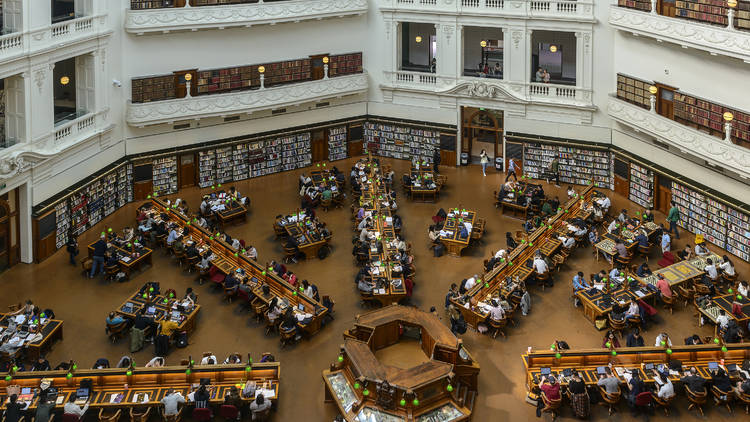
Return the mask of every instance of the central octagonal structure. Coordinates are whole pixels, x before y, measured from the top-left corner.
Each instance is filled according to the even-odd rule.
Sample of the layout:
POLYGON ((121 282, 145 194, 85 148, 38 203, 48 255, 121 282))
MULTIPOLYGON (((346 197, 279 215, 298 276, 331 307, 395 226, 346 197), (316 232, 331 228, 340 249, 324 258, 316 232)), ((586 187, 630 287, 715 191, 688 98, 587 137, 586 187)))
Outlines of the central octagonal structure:
POLYGON ((344 332, 344 342, 336 362, 323 372, 326 402, 335 402, 346 421, 359 422, 390 422, 411 421, 422 422, 469 421, 477 392, 477 381, 479 366, 464 348, 461 341, 434 315, 411 307, 392 305, 357 316, 354 328, 344 332), (375 352, 397 344, 407 337, 418 340, 421 349, 430 360, 409 368, 405 368, 384 364, 376 357, 375 352))

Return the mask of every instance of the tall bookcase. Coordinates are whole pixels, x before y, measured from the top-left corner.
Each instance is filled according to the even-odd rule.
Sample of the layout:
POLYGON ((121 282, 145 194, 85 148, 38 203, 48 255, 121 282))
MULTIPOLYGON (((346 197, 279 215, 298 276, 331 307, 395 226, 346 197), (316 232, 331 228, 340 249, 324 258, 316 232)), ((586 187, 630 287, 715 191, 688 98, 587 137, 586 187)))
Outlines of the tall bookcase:
POLYGON ((68 206, 68 201, 64 200, 55 205, 56 219, 56 249, 60 248, 66 244, 68 240, 68 236, 71 226, 71 219, 68 206))
POLYGON ((249 163, 248 144, 244 143, 236 145, 232 148, 233 170, 233 180, 241 180, 249 178, 249 163))
POLYGON ((651 170, 631 162, 630 165, 630 176, 629 199, 645 208, 651 208, 654 204, 653 198, 654 194, 654 175, 651 170))
POLYGON ((618 6, 646 11, 651 11, 651 0, 618 0, 618 6))
POLYGON ((727 212, 727 243, 726 247, 727 251, 741 258, 746 261, 750 261, 750 215, 728 207, 727 212))
POLYGON ((224 183, 233 180, 234 166, 232 146, 216 148, 216 183, 224 183))
POLYGON ((257 177, 266 174, 265 171, 266 164, 265 159, 265 151, 264 146, 265 142, 261 140, 248 144, 248 164, 250 165, 251 177, 257 177))
POLYGON ((89 203, 85 193, 80 191, 70 197, 70 225, 72 228, 74 235, 77 236, 84 232, 87 228, 89 220, 88 209, 87 204, 89 203))
POLYGON ((672 181, 672 198, 680 211, 680 220, 678 224, 685 229, 697 234, 702 234, 706 240, 724 249, 726 244, 727 206, 712 199, 677 182, 672 181))
POLYGON ((734 117, 732 124, 732 136, 738 143, 746 146, 750 146, 750 113, 740 111, 733 109, 693 96, 680 92, 676 92, 674 96, 674 116, 676 121, 720 137, 724 137, 724 125, 723 114, 730 111, 734 117))
POLYGON ((153 192, 158 195, 170 194, 178 191, 177 160, 176 156, 161 157, 163 158, 154 159, 152 168, 153 172, 153 192))
POLYGON ((310 132, 304 132, 279 138, 281 144, 282 166, 281 170, 292 170, 305 167, 311 164, 312 155, 311 153, 310 132))
POLYGON ((440 133, 436 130, 432 130, 411 128, 410 132, 411 136, 411 140, 409 142, 409 147, 411 158, 423 162, 433 163, 434 152, 440 148, 440 133))
POLYGON ((176 94, 175 92, 174 75, 165 75, 145 77, 135 78, 131 79, 131 99, 132 103, 141 103, 171 99, 175 98, 176 94))
POLYGON ((277 138, 275 139, 269 139, 265 141, 265 174, 270 174, 275 173, 281 170, 282 158, 282 138, 277 138))
POLYGON ((612 175, 613 159, 610 151, 601 151, 559 146, 559 165, 560 181, 564 183, 582 185, 587 185, 591 179, 600 186, 614 189, 614 184, 612 175))
POLYGON ((422 161, 432 162, 434 150, 440 147, 440 136, 438 131, 407 126, 390 123, 372 122, 364 122, 364 148, 376 155, 400 159, 418 159, 422 161))
POLYGON ((340 160, 347 157, 347 126, 336 126, 328 129, 328 160, 331 161, 340 160))
POLYGON ((650 109, 650 94, 649 89, 652 83, 625 75, 617 73, 617 97, 646 109, 650 109))
POLYGON ((549 177, 549 167, 551 162, 558 154, 557 147, 553 145, 526 143, 524 150, 524 156, 523 169, 525 174, 534 179, 543 179, 549 177))
POLYGON ((735 16, 735 27, 741 29, 746 30, 750 30, 750 1, 739 1, 738 4, 735 16))
POLYGON ((199 178, 198 183, 200 187, 204 188, 215 184, 215 150, 212 149, 204 151, 199 151, 198 155, 199 173, 199 178))

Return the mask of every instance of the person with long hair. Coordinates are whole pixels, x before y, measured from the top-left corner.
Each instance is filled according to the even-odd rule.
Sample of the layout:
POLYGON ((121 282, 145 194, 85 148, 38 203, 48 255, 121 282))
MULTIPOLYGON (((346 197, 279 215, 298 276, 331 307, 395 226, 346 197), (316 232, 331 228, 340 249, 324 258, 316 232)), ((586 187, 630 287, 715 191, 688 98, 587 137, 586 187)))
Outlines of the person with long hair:
POLYGON ((483 176, 486 176, 486 169, 489 162, 489 159, 487 154, 485 150, 483 148, 480 153, 480 163, 482 167, 482 170, 483 176))

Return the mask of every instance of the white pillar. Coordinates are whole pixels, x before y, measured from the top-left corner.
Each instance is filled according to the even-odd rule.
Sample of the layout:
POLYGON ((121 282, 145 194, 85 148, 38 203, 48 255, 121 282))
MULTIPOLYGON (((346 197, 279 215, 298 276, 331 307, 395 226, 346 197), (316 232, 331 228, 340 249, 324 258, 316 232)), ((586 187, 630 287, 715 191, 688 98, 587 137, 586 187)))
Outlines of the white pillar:
POLYGON ((27 134, 27 139, 32 142, 43 140, 43 138, 50 135, 53 130, 54 120, 54 89, 53 72, 54 64, 46 63, 31 67, 31 80, 30 93, 26 97, 28 103, 26 109, 30 111, 33 110, 33 114, 26 114, 27 118, 27 126, 30 130, 27 134))
POLYGON ((20 230, 19 235, 20 259, 22 263, 33 263, 33 243, 32 218, 31 220, 33 197, 30 183, 25 183, 18 188, 19 200, 19 220, 20 230))
POLYGON ((24 0, 23 18, 24 22, 29 24, 24 26, 24 29, 28 30, 32 30, 40 28, 45 28, 51 25, 51 1, 28 0, 24 0))
POLYGON ((732 123, 730 122, 726 122, 724 126, 725 136, 725 141, 728 143, 732 143, 731 138, 732 127, 732 123))
POLYGON ((653 94, 651 94, 650 97, 650 111, 654 113, 656 113, 656 96, 653 94))
POLYGON ((734 28, 735 30, 734 23, 734 18, 735 12, 734 8, 730 7, 729 7, 727 12, 728 16, 728 28, 733 30, 734 28))
POLYGON ((657 14, 657 0, 651 0, 651 9, 650 13, 653 14, 657 14))
POLYGON ((264 89, 264 74, 261 73, 260 76, 260 89, 264 89))
MULTIPOLYGON (((457 57, 455 69, 457 78, 461 78, 463 75, 463 70, 465 66, 465 57, 464 46, 465 42, 464 37, 464 32, 465 28, 464 25, 458 25, 456 33, 456 57, 457 57)), ((460 107, 459 109, 459 118, 460 116, 460 107)))
POLYGON ((324 78, 322 79, 328 79, 329 77, 329 73, 328 75, 329 69, 329 65, 326 63, 324 63, 324 78))

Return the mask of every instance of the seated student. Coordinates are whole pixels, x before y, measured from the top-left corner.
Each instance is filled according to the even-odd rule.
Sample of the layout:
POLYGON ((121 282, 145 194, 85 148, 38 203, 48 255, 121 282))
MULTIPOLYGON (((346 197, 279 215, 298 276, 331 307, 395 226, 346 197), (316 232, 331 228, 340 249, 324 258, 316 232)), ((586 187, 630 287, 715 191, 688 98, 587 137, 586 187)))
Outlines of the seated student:
POLYGON ((90 395, 86 402, 82 408, 74 402, 77 400, 77 395, 75 392, 70 395, 69 401, 64 405, 64 414, 72 415, 76 415, 81 422, 89 406, 90 395))
POLYGON ((476 284, 480 279, 479 277, 476 273, 474 276, 467 279, 466 280, 463 287, 467 291, 471 290, 476 284))
POLYGON ((534 231, 535 227, 533 223, 533 220, 529 219, 525 221, 525 222, 523 225, 524 231, 528 233, 534 231))
POLYGON ((18 422, 23 415, 23 409, 25 406, 24 404, 17 401, 18 395, 14 393, 9 397, 4 414, 3 422, 18 422))
POLYGON ((168 416, 171 415, 177 415, 179 412, 179 405, 187 402, 180 392, 176 392, 170 388, 160 402, 164 405, 164 415, 168 416))
POLYGON ((510 232, 506 232, 506 244, 509 251, 513 250, 517 247, 517 243, 510 232))
POLYGON ((575 189, 571 186, 568 186, 567 191, 568 200, 574 197, 575 197, 576 193, 575 189))
POLYGON ((646 262, 644 262, 638 267, 636 271, 636 275, 640 277, 644 277, 652 274, 652 272, 646 262))
POLYGON ((629 256, 629 254, 627 248, 620 237, 616 242, 614 247, 616 251, 618 256, 624 258, 628 256, 629 256))
POLYGON ((732 390, 731 380, 723 368, 720 367, 711 371, 713 387, 717 389, 721 392, 726 395, 731 394, 732 390))
POLYGON ((612 234, 616 233, 619 225, 618 221, 615 219, 613 219, 610 223, 607 228, 607 232, 611 234, 612 234))
POLYGON ((693 258, 693 249, 689 246, 691 245, 686 245, 682 250, 677 253, 677 255, 680 259, 681 260, 687 260, 693 258))
POLYGON ((640 334, 640 330, 636 327, 628 336, 626 342, 626 347, 644 347, 644 339, 640 334))
POLYGON ((742 398, 742 395, 750 395, 750 378, 744 370, 739 372, 739 379, 736 384, 734 390, 737 398, 742 398))
POLYGON ((670 284, 664 277, 661 273, 658 275, 658 279, 656 285, 657 289, 659 289, 661 296, 671 298, 673 295, 670 284))
POLYGON ((727 325, 723 336, 724 343, 730 344, 733 343, 738 343, 742 340, 740 330, 735 320, 730 320, 727 325))
POLYGON ((719 314, 716 318, 717 325, 723 330, 727 328, 727 324, 728 325, 730 320, 726 313, 727 312, 723 309, 719 309, 719 314))
POLYGON ((185 249, 186 257, 189 258, 195 258, 200 256, 200 253, 197 247, 195 242, 193 242, 185 249))
POLYGON ((705 241, 696 244, 695 247, 695 255, 701 257, 707 256, 710 252, 707 247, 705 241))
POLYGON ((240 283, 234 272, 230 272, 225 278, 223 284, 225 289, 231 289, 235 290, 239 287, 238 286, 240 283))
POLYGON ((657 393, 657 397, 663 400, 668 400, 675 396, 673 385, 671 381, 668 376, 664 376, 655 369, 653 371, 653 377, 656 384, 658 388, 657 393))
POLYGON ((255 421, 259 419, 262 414, 268 410, 271 406, 271 401, 265 399, 263 394, 258 394, 255 400, 251 402, 249 407, 251 412, 251 420, 255 421))
POLYGON ((635 299, 631 299, 629 306, 625 314, 625 318, 628 320, 641 318, 641 312, 640 307, 635 299))
POLYGON ((569 250, 572 249, 575 244, 575 237, 574 237, 570 235, 561 238, 562 243, 562 247, 569 250))
POLYGON ((606 196, 602 196, 595 200, 595 201, 602 209, 604 213, 608 212, 609 209, 611 205, 611 200, 606 196))
POLYGON ((106 323, 109 325, 118 325, 126 321, 125 320, 125 319, 119 315, 118 315, 114 312, 110 312, 107 318, 106 319, 106 323))
POLYGON ((187 300, 193 304, 197 303, 197 295, 192 291, 194 290, 190 287, 186 289, 186 294, 185 292, 184 300, 187 300))
POLYGON ((36 362, 32 365, 31 371, 47 371, 51 370, 51 367, 48 360, 46 359, 44 355, 40 355, 36 362))
MULTIPOLYGON (((546 375, 542 377, 542 381, 539 388, 548 400, 561 400, 560 389, 560 385, 557 381, 555 377, 551 375, 546 375)), ((544 405, 543 401, 541 399, 536 411, 537 417, 541 417, 541 412, 544 405)))
POLYGON ((689 388, 693 393, 699 394, 707 392, 705 387, 707 380, 699 375, 697 369, 694 367, 690 367, 689 374, 681 379, 682 384, 689 388))
POLYGON ((281 323, 280 328, 286 331, 291 331, 296 333, 297 327, 297 319, 293 311, 292 307, 288 307, 284 315, 281 323))
POLYGON ((704 267, 704 271, 705 271, 707 276, 714 282, 718 279, 718 272, 711 258, 707 258, 706 260, 706 264, 708 264, 704 267))
POLYGON ((737 288, 737 292, 744 297, 748 296, 748 293, 750 293, 750 289, 749 289, 746 281, 740 281, 737 288))
POLYGON ((593 282, 596 283, 603 283, 606 281, 607 277, 607 273, 603 268, 601 271, 594 275, 594 279, 593 282))
POLYGON ((591 288, 591 286, 585 281, 584 277, 584 273, 579 271, 574 277, 573 280, 573 285, 574 291, 585 290, 591 288))
POLYGON ((585 223, 581 222, 580 224, 575 225, 576 229, 572 232, 576 237, 580 237, 584 236, 588 232, 588 228, 585 223))
POLYGON ((104 256, 106 256, 106 261, 105 266, 108 267, 113 267, 118 265, 119 260, 117 256, 118 255, 108 253, 104 256))
POLYGON ((178 238, 179 236, 176 225, 174 225, 170 230, 167 239, 167 244, 171 246, 178 238))
POLYGON ((637 235, 635 236, 634 241, 636 241, 640 247, 648 247, 649 245, 649 239, 645 231, 643 230, 639 230, 637 235))
POLYGON ((647 222, 653 222, 654 220, 653 208, 649 207, 642 213, 642 217, 641 217, 644 223, 647 222))
POLYGON ((546 201, 543 205, 541 211, 542 215, 546 217, 554 214, 553 208, 550 202, 551 201, 546 201))
POLYGON ((624 224, 625 223, 629 220, 629 215, 628 217, 627 209, 622 209, 622 210, 618 216, 617 219, 619 222, 624 224))
POLYGON ((217 363, 217 359, 215 355, 211 355, 203 356, 200 363, 202 365, 213 365, 217 363))
POLYGON ((727 276, 732 277, 736 275, 735 269, 733 264, 730 260, 727 255, 723 255, 722 260, 723 261, 719 264, 719 268, 721 271, 722 275, 726 275, 727 276))
POLYGON ((497 321, 501 321, 505 316, 505 312, 497 299, 493 299, 490 304, 489 311, 489 315, 492 320, 497 321))
POLYGON ((591 231, 589 232, 588 237, 589 243, 593 245, 599 242, 600 238, 597 230, 596 229, 592 227, 591 231))
POLYGON ((592 215, 595 221, 599 221, 603 220, 604 212, 601 207, 597 202, 594 202, 592 208, 592 215))
POLYGON ((605 367, 605 374, 599 374, 599 380, 597 381, 597 385, 603 387, 608 394, 612 394, 617 393, 620 389, 620 382, 617 377, 615 377, 610 367, 605 367))
POLYGON ((655 347, 663 347, 665 346, 672 347, 672 343, 670 338, 668 334, 664 332, 663 332, 659 334, 658 334, 655 340, 655 347))
POLYGON ((685 342, 685 345, 694 345, 703 344, 703 342, 698 334, 695 334, 691 336, 686 338, 684 342, 685 342))
POLYGON ((699 282, 705 286, 709 289, 709 293, 712 297, 716 295, 716 288, 714 284, 710 278, 707 274, 704 274, 701 278, 699 282))
POLYGON ((376 285, 375 282, 374 282, 363 277, 359 281, 357 285, 358 288, 361 293, 367 295, 371 295, 376 285))
POLYGON ((560 202, 557 196, 556 195, 553 199, 549 200, 549 203, 553 211, 553 214, 557 212, 557 211, 560 206, 560 202))
POLYGON ((211 261, 213 258, 213 254, 209 251, 207 251, 202 255, 201 260, 197 265, 201 270, 207 270, 211 265, 211 261))
POLYGON ((613 330, 608 330, 603 339, 602 343, 602 347, 607 348, 612 348, 610 347, 619 348, 620 344, 618 339, 613 330), (607 343, 609 343, 609 346, 607 346, 607 343))

